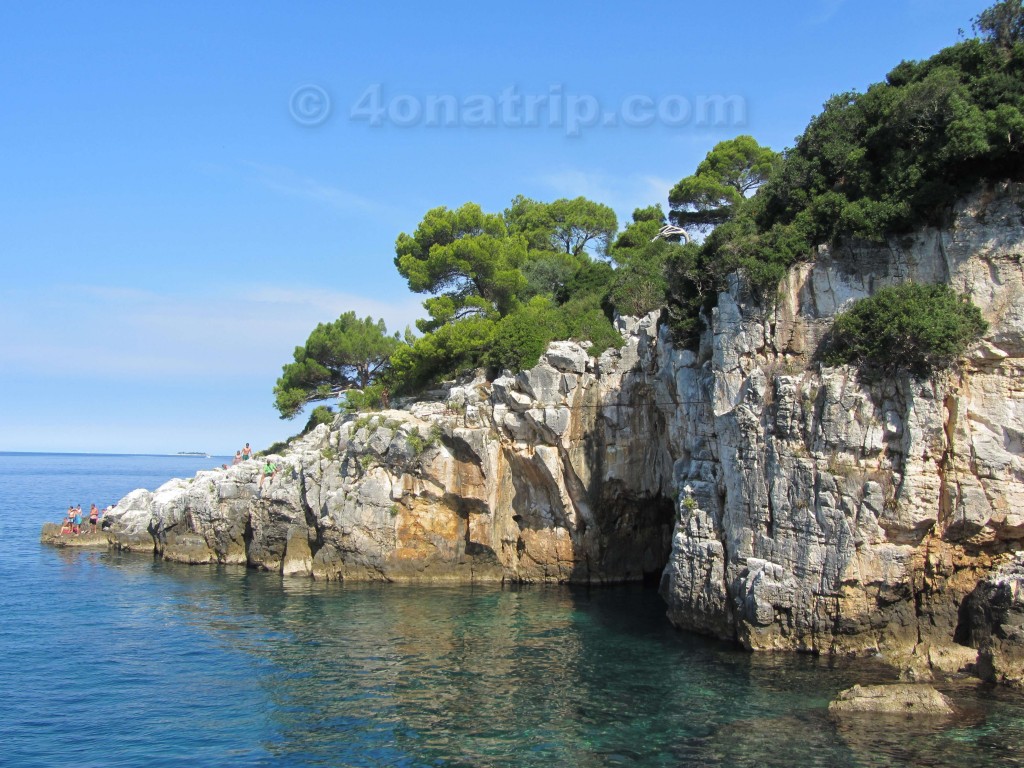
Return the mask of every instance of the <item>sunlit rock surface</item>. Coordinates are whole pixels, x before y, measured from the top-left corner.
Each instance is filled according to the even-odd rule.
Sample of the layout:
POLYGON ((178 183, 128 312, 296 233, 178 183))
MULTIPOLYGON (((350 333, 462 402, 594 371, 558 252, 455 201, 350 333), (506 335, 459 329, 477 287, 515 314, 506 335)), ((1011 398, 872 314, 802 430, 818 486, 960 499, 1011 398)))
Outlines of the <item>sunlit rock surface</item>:
POLYGON ((744 300, 739 282, 720 298, 697 358, 660 344, 659 377, 684 406, 672 421, 677 488, 692 488, 682 504, 662 588, 675 624, 732 638, 753 649, 800 649, 818 652, 883 652, 918 678, 931 670, 960 671, 966 657, 957 644, 972 642, 963 624, 963 600, 991 570, 1011 557, 1024 535, 1024 388, 1020 385, 1024 358, 1024 253, 1020 189, 1006 187, 970 198, 956 209, 950 228, 923 232, 882 247, 853 246, 821 250, 816 261, 793 268, 769 312, 744 300), (835 313, 878 288, 908 279, 947 283, 972 297, 991 327, 964 367, 923 382, 907 378, 873 386, 862 385, 853 369, 812 366, 813 356, 835 313))
POLYGON ((913 679, 972 669, 983 646, 991 676, 1018 679, 1016 632, 993 642, 993 627, 1016 626, 1016 590, 1008 601, 988 588, 1024 541, 1024 235, 1019 187, 1005 186, 974 195, 953 211, 950 226, 876 246, 851 244, 818 252, 816 261, 793 267, 769 310, 748 299, 738 277, 721 296, 697 351, 677 348, 655 315, 618 321, 626 346, 595 357, 573 342, 554 343, 536 367, 523 373, 448 385, 431 399, 319 427, 275 460, 282 470, 261 489, 255 460, 127 496, 108 516, 116 545, 189 562, 227 562, 317 578, 446 581, 602 582, 659 578, 670 618, 677 626, 735 640, 751 649, 790 649, 829 653, 881 653, 913 679), (991 326, 963 366, 927 381, 904 379, 866 386, 851 367, 821 368, 813 358, 836 313, 880 287, 908 280, 947 283, 971 296, 991 326))
POLYGON ((658 579, 667 560, 675 518, 673 464, 663 412, 651 406, 648 379, 656 362, 657 314, 643 319, 621 321, 626 345, 595 358, 572 342, 555 343, 535 369, 489 382, 482 378, 445 388, 439 398, 373 414, 342 418, 293 443, 286 455, 273 457, 281 470, 260 488, 261 461, 254 461, 171 481, 155 491, 135 490, 106 515, 113 537, 123 549, 150 550, 178 561, 238 563, 282 572, 331 579, 594 582, 658 579))
POLYGON ((856 685, 840 693, 829 705, 829 713, 838 717, 859 714, 894 715, 907 717, 934 716, 948 717, 956 713, 950 699, 930 686, 922 684, 883 684, 866 686, 856 685))

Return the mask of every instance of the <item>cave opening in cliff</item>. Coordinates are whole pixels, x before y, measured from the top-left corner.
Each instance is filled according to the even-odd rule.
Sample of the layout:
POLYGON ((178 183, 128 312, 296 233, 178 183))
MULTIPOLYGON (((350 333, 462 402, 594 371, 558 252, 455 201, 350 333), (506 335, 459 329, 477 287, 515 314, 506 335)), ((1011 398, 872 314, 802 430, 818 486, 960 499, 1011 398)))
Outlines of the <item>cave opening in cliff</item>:
POLYGON ((640 496, 623 492, 620 487, 606 487, 601 502, 595 510, 602 541, 601 573, 604 579, 612 581, 640 582, 653 588, 657 587, 670 553, 676 506, 672 499, 662 495, 640 496))

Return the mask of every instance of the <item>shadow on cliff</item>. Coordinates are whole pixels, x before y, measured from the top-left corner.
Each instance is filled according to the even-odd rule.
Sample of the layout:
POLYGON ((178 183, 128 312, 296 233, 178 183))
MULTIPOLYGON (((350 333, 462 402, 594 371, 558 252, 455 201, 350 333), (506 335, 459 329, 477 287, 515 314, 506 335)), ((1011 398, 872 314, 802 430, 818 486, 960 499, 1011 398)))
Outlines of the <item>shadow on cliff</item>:
POLYGON ((609 481, 601 485, 592 511, 597 530, 596 562, 591 561, 592 547, 577 547, 577 563, 571 581, 623 582, 640 581, 651 586, 657 586, 670 554, 675 508, 673 500, 660 496, 637 496, 620 481, 609 481))

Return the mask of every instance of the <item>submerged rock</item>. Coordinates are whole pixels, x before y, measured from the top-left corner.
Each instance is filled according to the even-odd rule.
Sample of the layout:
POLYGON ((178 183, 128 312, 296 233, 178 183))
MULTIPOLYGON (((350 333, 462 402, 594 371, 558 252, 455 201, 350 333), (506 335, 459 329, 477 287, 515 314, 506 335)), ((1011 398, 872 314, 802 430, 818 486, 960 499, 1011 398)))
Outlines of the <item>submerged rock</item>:
POLYGON ((883 715, 896 715, 912 717, 921 716, 951 716, 955 714, 953 703, 948 697, 928 685, 922 684, 905 684, 896 683, 864 686, 858 685, 843 691, 828 705, 829 713, 835 716, 864 713, 883 715))

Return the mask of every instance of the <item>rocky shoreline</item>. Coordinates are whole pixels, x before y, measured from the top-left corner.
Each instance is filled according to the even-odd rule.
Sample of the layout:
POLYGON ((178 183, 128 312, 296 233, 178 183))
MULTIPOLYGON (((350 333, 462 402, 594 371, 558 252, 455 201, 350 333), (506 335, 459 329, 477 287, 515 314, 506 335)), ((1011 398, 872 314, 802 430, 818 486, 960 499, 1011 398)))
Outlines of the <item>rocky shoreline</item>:
POLYGON ((84 530, 80 535, 61 533, 63 525, 59 523, 45 523, 41 531, 40 542, 52 546, 59 547, 89 549, 106 549, 116 545, 116 541, 110 532, 106 530, 100 530, 94 533, 88 532, 88 525, 83 526, 84 530))
POLYGON ((963 200, 946 230, 929 229, 880 247, 854 243, 820 251, 814 262, 794 266, 770 310, 749 301, 738 278, 720 297, 698 350, 678 349, 656 315, 618 321, 626 345, 595 358, 574 342, 554 343, 535 368, 516 375, 454 383, 391 411, 339 418, 291 444, 277 476, 260 490, 256 461, 129 493, 107 516, 109 546, 192 563, 231 563, 313 578, 412 581, 612 582, 658 580, 673 624, 760 650, 791 650, 828 654, 881 655, 916 681, 965 672, 1016 686, 1024 686, 1024 602, 1024 388, 1024 223, 1021 188, 1006 184, 963 200), (906 378, 867 385, 852 368, 817 366, 815 354, 836 313, 855 299, 904 280, 949 283, 980 307, 991 329, 960 368, 925 381, 906 378))

